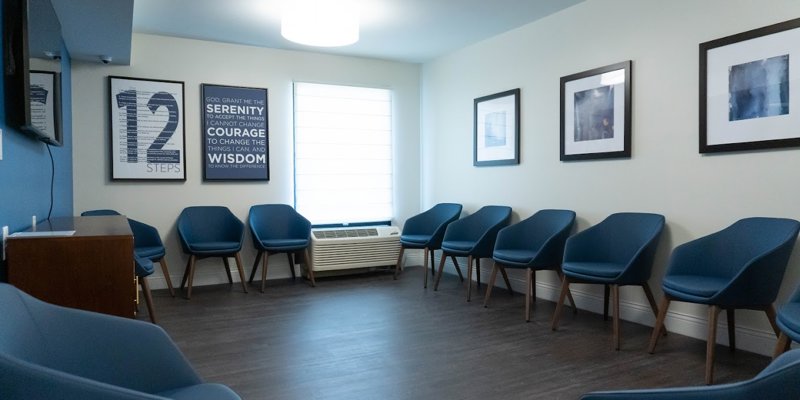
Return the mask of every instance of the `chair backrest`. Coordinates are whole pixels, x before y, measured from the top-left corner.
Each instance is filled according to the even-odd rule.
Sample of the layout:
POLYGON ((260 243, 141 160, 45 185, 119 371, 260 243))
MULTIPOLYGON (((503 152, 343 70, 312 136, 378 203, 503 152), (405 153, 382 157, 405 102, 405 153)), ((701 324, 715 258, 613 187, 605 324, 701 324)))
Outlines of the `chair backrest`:
POLYGON ((599 223, 570 237, 565 244, 564 262, 584 261, 593 262, 604 262, 626 264, 627 268, 618 278, 620 283, 639 283, 649 279, 656 250, 665 221, 664 217, 658 214, 625 212, 612 214, 599 223))
POLYGON ((96 210, 88 210, 81 213, 81 216, 106 216, 121 215, 120 213, 114 210, 108 209, 98 209, 96 210))
POLYGON ((438 249, 444 236, 445 231, 448 225, 459 218, 462 210, 462 205, 455 203, 439 203, 422 213, 416 215, 406 220, 403 229, 403 234, 417 234, 430 235, 431 237, 426 247, 430 249, 438 249))
POLYGON ((147 247, 162 247, 164 246, 159 233, 155 227, 133 219, 127 218, 134 237, 134 248, 147 247))
POLYGON ((192 206, 184 209, 181 213, 178 219, 178 231, 184 250, 188 252, 188 243, 228 241, 242 241, 244 230, 244 225, 227 207, 221 206, 192 206))
POLYGON ((2 323, 0 323, 0 357, 11 356, 29 362, 39 364, 46 361, 50 351, 45 342, 46 337, 40 332, 36 322, 30 312, 35 311, 36 305, 30 308, 24 294, 12 286, 0 283, 0 304, 2 304, 2 323))
POLYGON ((474 213, 458 220, 454 221, 447 226, 443 240, 444 241, 452 240, 457 241, 472 241, 476 243, 471 252, 473 256, 482 257, 491 257, 498 231, 508 225, 511 217, 511 207, 494 205, 490 205, 483 207, 474 213))
POLYGON ((285 204, 264 204, 252 206, 250 209, 248 218, 250 231, 253 235, 253 240, 288 239, 306 239, 310 237, 310 233, 311 225, 309 221, 292 207, 285 204))
POLYGON ((536 251, 537 255, 533 263, 537 265, 556 267, 560 266, 565 244, 574 224, 576 213, 570 210, 563 210, 547 209, 541 210, 524 220, 502 229, 498 234, 495 249, 516 249, 536 251))

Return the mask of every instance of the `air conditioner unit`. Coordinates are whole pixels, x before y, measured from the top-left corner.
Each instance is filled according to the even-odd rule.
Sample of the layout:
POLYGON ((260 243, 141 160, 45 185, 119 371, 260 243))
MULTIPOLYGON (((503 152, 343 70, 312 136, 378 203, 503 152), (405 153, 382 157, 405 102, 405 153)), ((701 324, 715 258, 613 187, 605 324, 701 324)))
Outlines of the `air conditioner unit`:
POLYGON ((375 226, 373 227, 312 229, 310 252, 311 260, 311 266, 315 272, 394 265, 396 263, 400 248, 400 229, 393 226, 375 226))

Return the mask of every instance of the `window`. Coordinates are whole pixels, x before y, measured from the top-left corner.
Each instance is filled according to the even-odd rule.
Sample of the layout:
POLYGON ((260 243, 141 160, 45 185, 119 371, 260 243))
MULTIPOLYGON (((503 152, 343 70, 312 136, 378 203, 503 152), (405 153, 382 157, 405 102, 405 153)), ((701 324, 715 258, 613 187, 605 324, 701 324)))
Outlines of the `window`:
POLYGON ((385 223, 391 220, 393 211, 392 158, 392 94, 390 90, 371 88, 305 83, 294 83, 295 193, 295 208, 315 225, 373 223, 385 223))

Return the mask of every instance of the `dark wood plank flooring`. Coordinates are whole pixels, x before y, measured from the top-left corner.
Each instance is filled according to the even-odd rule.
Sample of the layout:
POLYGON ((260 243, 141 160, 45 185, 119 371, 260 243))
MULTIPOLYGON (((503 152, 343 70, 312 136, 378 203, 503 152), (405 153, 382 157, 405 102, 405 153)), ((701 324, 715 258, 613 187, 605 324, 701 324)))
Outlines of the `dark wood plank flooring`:
MULTIPOLYGON (((455 275, 444 275, 438 292, 422 288, 422 267, 407 267, 396 282, 388 271, 319 280, 315 289, 301 281, 269 281, 264 295, 253 285, 248 295, 243 293, 240 285, 219 285, 194 288, 192 299, 171 298, 166 291, 154 291, 155 308, 159 321, 205 380, 227 384, 246 399, 575 399, 588 391, 628 388, 703 385, 705 342, 673 334, 662 339, 654 356, 645 352, 651 328, 623 321, 621 351, 613 351, 611 340, 612 324, 601 316, 583 310, 574 316, 567 306, 558 331, 552 332, 549 327, 554 305, 538 298, 530 324, 523 320, 524 295, 509 296, 506 290, 495 290, 489 309, 482 306, 484 285, 470 303, 465 302, 465 288, 455 275)), ((767 357, 720 347, 717 352, 716 381, 722 383, 750 378, 770 362, 767 357)), ((144 308, 138 318, 147 319, 144 308)))

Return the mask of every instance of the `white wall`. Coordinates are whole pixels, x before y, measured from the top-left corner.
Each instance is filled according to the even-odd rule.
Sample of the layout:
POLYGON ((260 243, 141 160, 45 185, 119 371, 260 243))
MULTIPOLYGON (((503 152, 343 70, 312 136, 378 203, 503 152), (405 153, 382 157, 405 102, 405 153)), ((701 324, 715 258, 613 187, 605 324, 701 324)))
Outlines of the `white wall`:
MULTIPOLYGON (((469 213, 486 204, 512 205, 517 218, 524 218, 543 208, 565 208, 577 211, 579 231, 618 211, 644 211, 664 214, 668 222, 650 284, 660 299, 660 282, 672 247, 723 228, 739 218, 750 216, 778 216, 800 219, 800 150, 792 149, 703 156, 698 153, 698 44, 704 42, 800 16, 800 2, 793 0, 716 0, 694 1, 589 0, 544 19, 437 59, 423 66, 422 81, 423 208, 439 201, 462 202, 469 213), (559 77, 626 60, 633 60, 632 159, 560 163, 559 159, 559 77), (474 98, 521 87, 521 165, 473 168, 472 110, 474 98)), ((743 311, 737 312, 741 347, 770 354, 775 339, 763 312, 743 311)), ((675 302, 667 324, 670 330, 705 338, 706 308, 675 302)), ((640 289, 624 288, 623 317, 649 324, 654 322, 640 289)), ((600 309, 602 290, 598 287, 575 285, 579 308, 600 309)), ((783 301, 800 281, 800 249, 791 260, 779 301, 783 301)), ((553 298, 555 281, 549 273, 540 273, 540 294, 553 298)), ((728 342, 723 316, 719 342, 728 342)), ((521 286, 522 275, 515 276, 521 286)))
MULTIPOLYGON (((192 205, 225 205, 245 222, 250 205, 268 203, 293 203, 292 81, 302 81, 388 88, 394 91, 395 158, 399 161, 395 169, 395 214, 399 224, 419 210, 420 65, 358 58, 325 55, 138 34, 133 37, 131 66, 108 66, 97 63, 73 62, 74 198, 75 212, 98 208, 113 208, 129 216, 157 227, 164 239, 173 283, 179 284, 187 258, 182 254, 175 227, 176 218, 184 207, 192 205), (187 179, 185 183, 147 182, 111 182, 109 160, 108 85, 108 75, 185 81, 185 131, 187 179), (202 182, 200 83, 267 88, 269 102, 270 182, 202 182)), ((195 285, 226 282, 221 259, 200 261, 196 274, 195 285)), ((271 257, 269 278, 289 276, 286 257, 271 257)), ((249 274, 255 253, 247 233, 243 254, 245 272, 249 274)), ((165 283, 158 267, 150 280, 154 288, 164 288, 165 283)))

